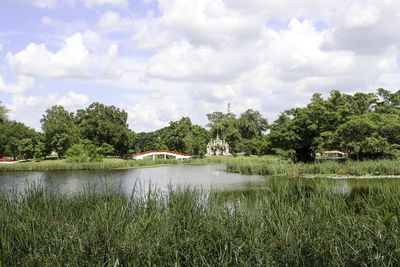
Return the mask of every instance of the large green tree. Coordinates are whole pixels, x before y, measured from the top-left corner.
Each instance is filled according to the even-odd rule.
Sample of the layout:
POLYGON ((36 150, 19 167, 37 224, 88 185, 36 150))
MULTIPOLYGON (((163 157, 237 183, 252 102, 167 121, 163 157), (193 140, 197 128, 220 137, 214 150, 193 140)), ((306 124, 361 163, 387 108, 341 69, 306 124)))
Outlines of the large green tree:
POLYGON ((348 121, 340 126, 335 133, 335 137, 340 143, 341 147, 348 151, 350 156, 355 159, 372 159, 386 157, 392 157, 398 155, 398 150, 400 143, 400 116, 396 114, 382 114, 373 112, 353 117, 348 121))
MULTIPOLYGON (((37 134, 34 129, 30 128, 19 122, 7 120, 0 124, 0 157, 6 156, 10 156, 15 159, 22 155, 20 149, 23 146, 20 146, 21 140, 29 141, 34 146, 37 138, 37 134)), ((32 156, 30 154, 25 156, 32 156)))
POLYGON ((170 122, 169 126, 163 128, 153 132, 144 133, 137 133, 137 151, 160 150, 168 150, 195 155, 204 155, 206 152, 206 148, 210 137, 208 131, 202 127, 197 125, 193 125, 191 121, 188 117, 184 117, 180 120, 170 122))
POLYGON ((251 109, 246 110, 243 114, 241 114, 238 120, 239 131, 242 138, 251 139, 259 137, 263 134, 262 133, 266 131, 268 127, 268 123, 267 119, 263 118, 260 112, 259 111, 255 111, 251 109))
POLYGON ((308 105, 303 108, 298 108, 285 111, 280 116, 271 126, 271 130, 268 139, 270 150, 279 149, 287 151, 295 150, 295 159, 301 161, 308 161, 313 159, 314 152, 326 149, 339 149, 348 150, 352 158, 374 158, 390 156, 396 153, 399 131, 398 122, 400 92, 392 93, 383 89, 378 89, 377 94, 369 93, 343 94, 338 91, 332 91, 329 98, 325 100, 320 94, 315 94, 308 105))
POLYGON ((221 138, 225 139, 229 143, 231 152, 239 152, 239 146, 241 138, 240 134, 239 129, 238 121, 235 114, 230 110, 230 105, 228 105, 227 113, 219 112, 215 112, 207 114, 207 117, 209 121, 207 125, 210 129, 211 136, 215 138, 217 135, 221 138))
POLYGON ((127 119, 128 115, 126 111, 115 107, 116 106, 108 106, 95 102, 88 107, 89 108, 77 110, 76 121, 81 133, 82 137, 92 141, 94 145, 100 147, 104 143, 111 144, 114 148, 115 153, 121 156, 125 155, 132 148, 135 135, 128 127, 127 119))
POLYGON ((74 113, 66 111, 63 106, 55 105, 45 111, 45 113, 40 121, 42 125, 42 129, 45 135, 45 141, 47 152, 55 151, 58 153, 59 157, 64 156, 67 150, 72 144, 77 143, 79 139, 79 135, 78 128, 75 123, 74 113))

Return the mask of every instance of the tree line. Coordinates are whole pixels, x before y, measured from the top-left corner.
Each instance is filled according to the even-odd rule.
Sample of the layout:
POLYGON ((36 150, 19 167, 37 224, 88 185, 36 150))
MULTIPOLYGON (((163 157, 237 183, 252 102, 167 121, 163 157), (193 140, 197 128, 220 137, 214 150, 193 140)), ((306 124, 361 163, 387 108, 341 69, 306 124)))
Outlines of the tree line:
POLYGON ((0 137, 0 157, 6 156, 10 156, 14 158, 40 158, 50 154, 52 151, 57 152, 58 157, 63 157, 71 147, 82 148, 85 152, 93 150, 95 154, 124 156, 134 147, 135 133, 129 129, 127 122, 128 117, 127 112, 118 108, 94 102, 85 109, 77 110, 76 114, 69 112, 59 105, 56 105, 46 110, 40 121, 41 123, 42 132, 36 132, 34 129, 30 128, 19 122, 8 120, 6 116, 7 111, 3 106, 1 110, 0 137))
POLYGON ((191 122, 190 118, 184 117, 177 121, 171 121, 167 127, 151 132, 134 133, 127 125, 128 113, 116 107, 94 102, 85 109, 78 110, 74 113, 66 111, 63 106, 56 105, 47 109, 41 120, 42 132, 38 132, 22 123, 8 120, 6 108, 0 104, 0 157, 9 156, 16 158, 42 158, 54 151, 61 157, 67 154, 78 161, 83 159, 96 160, 107 154, 121 157, 148 150, 169 150, 196 155, 205 155, 207 143, 218 135, 227 141, 233 154, 240 152, 259 155, 274 154, 293 159, 295 161, 313 161, 315 153, 330 149, 339 149, 348 152, 350 158, 359 159, 393 158, 400 156, 400 90, 394 93, 381 88, 375 93, 366 93, 344 94, 338 91, 332 91, 326 100, 319 94, 314 94, 309 104, 302 108, 295 108, 282 112, 273 123, 269 124, 259 111, 249 109, 237 116, 231 110, 229 104, 226 112, 215 112, 206 114, 208 119, 207 129, 191 122))

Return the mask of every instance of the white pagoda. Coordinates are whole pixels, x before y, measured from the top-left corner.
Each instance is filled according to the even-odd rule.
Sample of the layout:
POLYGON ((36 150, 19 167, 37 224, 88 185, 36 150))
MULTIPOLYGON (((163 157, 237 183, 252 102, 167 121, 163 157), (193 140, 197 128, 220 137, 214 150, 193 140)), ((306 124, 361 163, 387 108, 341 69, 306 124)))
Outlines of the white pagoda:
POLYGON ((229 151, 229 144, 224 140, 226 139, 222 140, 220 139, 218 133, 217 136, 215 140, 213 140, 211 139, 207 146, 207 151, 206 155, 208 156, 215 155, 231 155, 229 151))

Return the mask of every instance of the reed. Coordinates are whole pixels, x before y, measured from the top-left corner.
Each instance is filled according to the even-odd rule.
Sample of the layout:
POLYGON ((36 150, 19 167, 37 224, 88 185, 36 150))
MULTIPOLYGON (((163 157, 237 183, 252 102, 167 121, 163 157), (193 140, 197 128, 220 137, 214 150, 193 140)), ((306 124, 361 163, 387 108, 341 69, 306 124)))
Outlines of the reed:
POLYGON ((391 160, 387 159, 383 160, 355 161, 348 161, 344 162, 330 161, 311 163, 294 163, 290 161, 268 157, 250 157, 248 158, 234 158, 227 161, 227 170, 231 172, 235 172, 243 174, 274 175, 296 176, 313 175, 332 175, 373 176, 400 175, 400 160, 391 160))
POLYGON ((0 266, 59 266, 127 266, 131 265, 182 266, 222 266, 241 265, 245 266, 298 265, 310 266, 363 265, 381 266, 400 265, 400 221, 398 204, 400 200, 400 190, 391 184, 383 182, 367 188, 358 188, 344 195, 334 193, 331 184, 320 180, 311 180, 307 183, 295 182, 278 178, 253 191, 229 192, 205 192, 192 190, 188 188, 170 188, 169 192, 151 190, 145 195, 134 194, 126 196, 117 188, 107 187, 100 193, 92 187, 72 197, 47 191, 42 186, 32 186, 26 193, 0 197, 0 266))

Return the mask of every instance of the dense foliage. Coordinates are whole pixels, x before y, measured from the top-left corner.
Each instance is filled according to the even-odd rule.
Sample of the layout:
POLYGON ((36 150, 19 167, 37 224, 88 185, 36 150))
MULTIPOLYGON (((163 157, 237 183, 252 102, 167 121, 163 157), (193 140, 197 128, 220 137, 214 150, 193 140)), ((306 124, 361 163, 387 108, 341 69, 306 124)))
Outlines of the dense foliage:
POLYGON ((92 162, 98 162, 102 161, 102 153, 101 155, 102 150, 101 148, 96 146, 89 140, 86 139, 81 141, 82 142, 78 144, 74 144, 67 150, 66 154, 66 158, 67 162, 77 163, 92 162))
POLYGON ((22 123, 14 121, 5 120, 4 122, 0 123, 0 158, 7 156, 11 157, 15 159, 18 157, 25 158, 31 158, 35 155, 40 155, 43 149, 41 139, 41 134, 35 132, 35 130, 26 126, 22 123))
POLYGON ((177 121, 171 121, 168 126, 153 132, 134 133, 127 125, 128 113, 113 106, 108 106, 95 102, 85 109, 78 110, 76 114, 67 111, 61 106, 56 105, 47 109, 41 120, 43 133, 38 133, 21 123, 7 120, 7 109, 0 105, 0 156, 10 156, 16 158, 40 158, 53 151, 57 152, 59 157, 63 157, 71 146, 82 143, 82 140, 88 140, 97 147, 102 155, 116 155, 122 157, 137 152, 152 150, 168 150, 195 155, 205 155, 208 141, 218 136, 229 143, 231 153, 244 152, 248 155, 255 154, 261 155, 274 154, 297 161, 307 162, 314 159, 316 152, 332 149, 348 151, 350 158, 359 160, 385 158, 396 158, 400 156, 400 90, 394 93, 380 88, 375 94, 369 93, 342 94, 338 91, 332 91, 326 100, 319 94, 314 94, 309 104, 302 108, 295 108, 285 111, 270 125, 259 111, 249 109, 237 116, 231 110, 229 105, 226 113, 220 111, 207 114, 209 130, 192 123, 189 117, 184 117, 177 121))
POLYGON ((285 111, 279 117, 272 125, 267 140, 271 152, 276 151, 293 151, 292 155, 296 161, 308 161, 313 159, 314 153, 327 149, 339 149, 347 151, 350 157, 356 159, 391 157, 395 157, 399 154, 400 142, 400 91, 393 93, 379 88, 377 94, 367 93, 357 93, 353 95, 343 94, 338 91, 332 91, 328 99, 323 99, 320 94, 315 94, 308 105, 303 108, 297 108, 285 111))
POLYGON ((260 112, 249 109, 240 115, 241 116, 237 119, 235 114, 232 113, 230 109, 230 105, 228 105, 227 113, 215 112, 207 114, 207 117, 209 121, 208 126, 213 137, 217 135, 217 134, 226 140, 229 144, 232 152, 245 152, 248 154, 255 154, 259 153, 259 148, 262 144, 263 140, 263 133, 268 129, 268 123, 266 119, 261 116, 260 112))
POLYGON ((99 147, 108 144, 112 145, 116 154, 122 156, 128 153, 129 149, 134 146, 134 141, 135 135, 128 127, 127 121, 128 115, 126 111, 112 106, 108 106, 96 102, 91 104, 88 108, 77 111, 76 118, 76 123, 79 129, 82 138, 87 139, 93 142, 93 144, 99 147))
POLYGON ((206 152, 206 147, 210 137, 208 131, 200 126, 192 124, 190 118, 184 116, 181 120, 174 122, 170 122, 169 126, 163 128, 154 132, 140 133, 137 136, 137 141, 136 145, 138 151, 159 150, 168 150, 195 155, 204 155, 206 152))
POLYGON ((234 192, 217 192, 208 194, 188 189, 171 190, 165 194, 153 191, 142 197, 135 195, 128 197, 120 191, 111 189, 100 192, 90 188, 75 196, 66 196, 49 192, 41 188, 32 188, 23 195, 10 198, 0 197, 0 265, 5 266, 167 266, 362 266, 396 266, 400 259, 400 223, 400 212, 398 206, 400 195, 397 184, 382 181, 367 188, 352 187, 346 195, 330 184, 321 180, 303 183, 291 180, 275 179, 256 189, 234 192))

